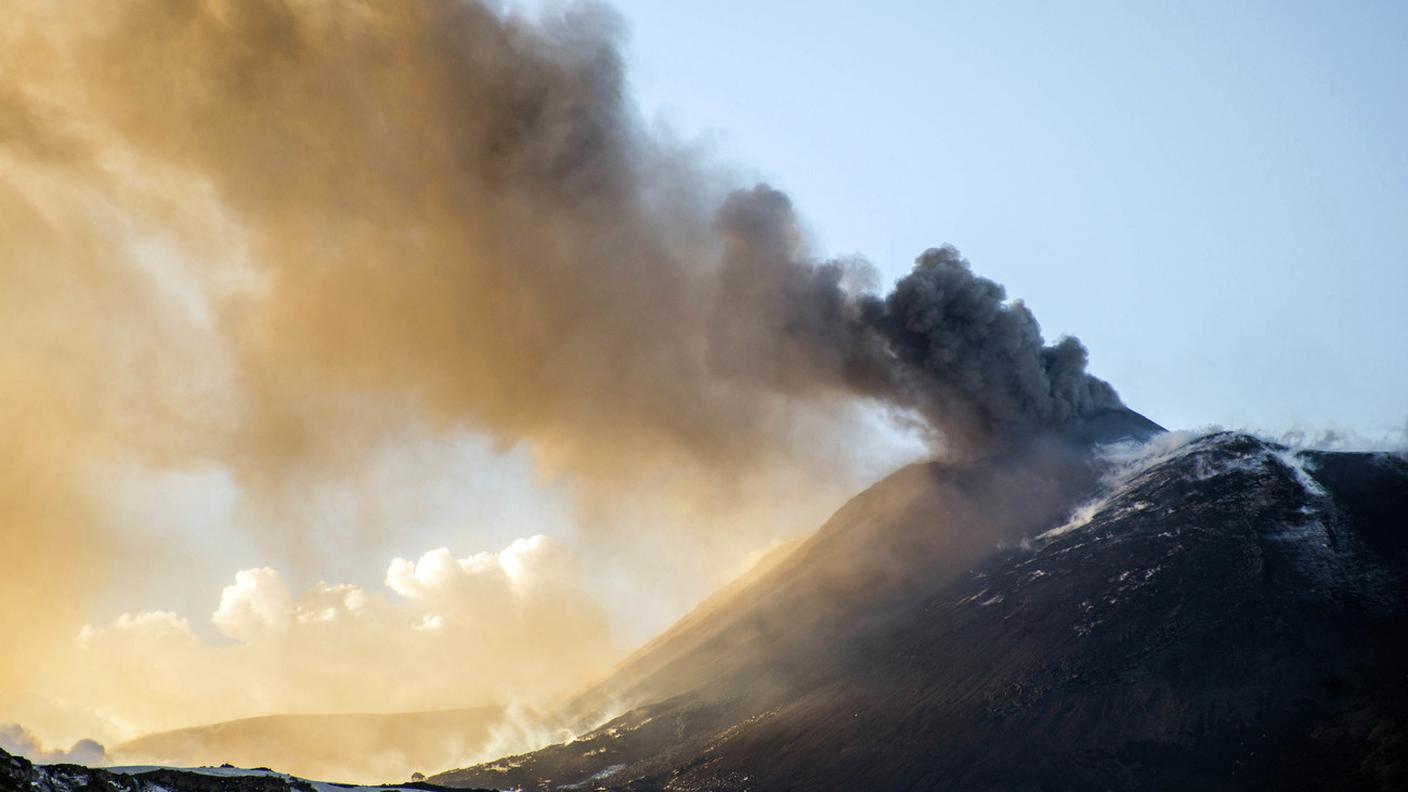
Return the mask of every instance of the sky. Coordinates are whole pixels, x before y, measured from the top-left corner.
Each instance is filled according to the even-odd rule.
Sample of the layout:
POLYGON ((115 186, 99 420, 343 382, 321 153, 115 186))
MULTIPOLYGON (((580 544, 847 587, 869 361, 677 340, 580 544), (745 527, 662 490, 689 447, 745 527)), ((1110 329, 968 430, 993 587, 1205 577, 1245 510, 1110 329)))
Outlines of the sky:
MULTIPOLYGON (((273 711, 382 711, 544 700, 584 684, 779 543, 813 529, 863 486, 975 429, 991 403, 894 354, 873 370, 876 338, 898 324, 863 324, 846 270, 818 267, 828 257, 872 262, 885 292, 926 248, 948 243, 1035 312, 1049 341, 1076 334, 1126 403, 1168 427, 1352 432, 1356 443, 1400 443, 1408 416, 1408 298, 1406 13, 1395 6, 1071 4, 618 3, 618 17, 585 5, 541 29, 441 3, 170 6, 137 0, 69 20, 41 0, 22 0, 0 27, 0 429, 16 450, 0 466, 0 556, 27 559, 0 579, 0 632, 26 637, 0 659, 0 718, 46 749, 273 711)), ((946 253, 931 274, 971 288, 974 278, 946 253)), ((982 303, 978 309, 1023 329, 1016 305, 982 303)), ((958 359, 986 361, 982 332, 958 359)))
POLYGON ((1048 335, 1077 334, 1091 350, 1093 370, 1114 383, 1127 403, 1169 427, 1236 426, 1275 432, 1349 430, 1372 440, 1400 435, 1408 421, 1408 130, 1408 12, 1400 3, 1220 3, 742 2, 674 3, 622 0, 632 85, 646 117, 703 146, 744 173, 789 191, 822 248, 833 254, 861 253, 894 279, 928 246, 953 243, 984 273, 1032 306, 1048 335))

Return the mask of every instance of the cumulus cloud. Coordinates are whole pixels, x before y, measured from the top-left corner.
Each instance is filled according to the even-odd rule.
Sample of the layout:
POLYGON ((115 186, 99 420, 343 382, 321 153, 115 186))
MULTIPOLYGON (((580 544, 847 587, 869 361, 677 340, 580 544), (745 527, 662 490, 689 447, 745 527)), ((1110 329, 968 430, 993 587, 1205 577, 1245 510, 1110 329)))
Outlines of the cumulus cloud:
POLYGON ((353 585, 321 583, 294 597, 277 571, 269 568, 242 570, 225 590, 210 622, 233 641, 203 638, 181 615, 158 611, 124 614, 106 626, 87 626, 81 632, 73 655, 50 684, 67 703, 83 708, 128 736, 196 724, 278 712, 387 712, 428 710, 493 703, 525 705, 572 693, 601 674, 615 655, 603 608, 580 590, 578 561, 568 546, 542 535, 517 540, 504 549, 456 558, 445 548, 428 551, 416 563, 398 557, 387 567, 387 592, 368 591, 353 585))
POLYGON ((294 612, 294 602, 284 582, 275 570, 266 567, 239 571, 236 575, 235 583, 223 589, 219 607, 212 616, 213 623, 231 637, 249 640, 265 633, 276 633, 287 629, 294 612))

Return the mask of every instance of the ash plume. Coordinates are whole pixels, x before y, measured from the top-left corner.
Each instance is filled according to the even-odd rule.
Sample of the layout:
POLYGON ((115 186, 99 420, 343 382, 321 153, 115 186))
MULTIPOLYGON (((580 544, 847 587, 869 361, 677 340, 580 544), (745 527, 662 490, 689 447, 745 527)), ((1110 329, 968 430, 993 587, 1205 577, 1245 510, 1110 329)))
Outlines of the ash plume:
POLYGON ((954 441, 979 445, 1060 426, 1099 410, 1123 406, 1112 386, 1086 372, 1088 352, 1076 338, 1064 337, 1054 345, 1046 346, 1035 316, 1020 300, 1008 304, 1004 287, 973 273, 967 261, 951 245, 924 251, 914 268, 883 301, 871 298, 864 302, 866 322, 884 337, 915 403, 933 425, 954 441))
MULTIPOLYGON (((1007 305, 1001 286, 975 276, 952 248, 931 250, 883 301, 846 290, 847 264, 813 260, 785 195, 764 186, 720 196, 722 177, 707 164, 650 136, 627 99, 616 18, 601 6, 578 5, 537 25, 472 2, 387 4, 259 1, 121 4, 68 41, 61 33, 43 42, 65 54, 45 85, 20 84, 19 93, 46 97, 96 132, 80 147, 99 156, 121 153, 208 183, 223 214, 238 225, 258 288, 215 296, 223 332, 233 348, 243 396, 231 454, 254 477, 299 457, 346 451, 327 448, 328 431, 342 442, 361 409, 405 404, 441 424, 463 424, 538 443, 574 472, 607 477, 661 455, 714 463, 752 458, 772 445, 778 411, 835 407, 836 400, 860 396, 918 408, 940 436, 997 438, 1046 426, 1115 401, 1112 389, 1084 373, 1084 351, 1072 340, 1047 349, 1034 318, 1022 304, 1007 305)), ((155 229, 170 228, 162 213, 128 207, 155 229)))
POLYGON ((1046 346, 1036 318, 1021 300, 1008 302, 1004 287, 976 274, 953 246, 928 249, 888 295, 854 294, 842 287, 848 266, 841 262, 815 263, 804 257, 788 197, 765 186, 730 194, 719 213, 719 226, 728 242, 721 282, 729 314, 714 339, 724 371, 741 364, 772 373, 771 387, 804 391, 829 388, 918 410, 951 455, 979 452, 1044 430, 1057 429, 1093 412, 1123 406, 1112 386, 1086 372, 1088 352, 1076 338, 1066 337, 1046 346))
POLYGON ((311 530, 294 513, 321 480, 355 480, 363 460, 415 431, 482 433, 530 452, 545 473, 569 479, 586 523, 607 523, 623 501, 641 502, 647 524, 668 513, 685 534, 772 526, 779 501, 802 526, 817 524, 858 482, 848 476, 876 409, 919 416, 937 451, 973 455, 1119 401, 1110 387, 1085 372, 1085 350, 1071 338, 1046 347, 1032 314, 946 248, 927 252, 888 297, 870 294, 875 273, 862 261, 817 261, 785 195, 765 186, 736 191, 727 171, 646 127, 629 100, 621 55, 622 23, 605 7, 584 3, 533 21, 473 1, 135 0, 58 11, 45 0, 17 0, 0 27, 0 332, 1 429, 18 452, 0 465, 0 551, 28 562, 0 577, 0 630, 33 638, 0 662, 0 673, 22 681, 75 627, 81 607, 130 554, 146 552, 99 482, 104 469, 227 469, 259 515, 252 526, 295 557, 311 530), (815 510, 777 495, 783 480, 815 510))

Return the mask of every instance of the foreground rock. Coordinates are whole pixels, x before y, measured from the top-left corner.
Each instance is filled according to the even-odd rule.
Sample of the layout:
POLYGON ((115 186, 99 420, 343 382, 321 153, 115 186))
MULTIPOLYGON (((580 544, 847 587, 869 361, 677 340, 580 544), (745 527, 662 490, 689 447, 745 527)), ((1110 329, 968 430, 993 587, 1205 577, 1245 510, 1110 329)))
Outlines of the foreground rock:
POLYGON ((230 767, 181 769, 152 767, 101 769, 68 764, 38 765, 0 750, 0 792, 334 792, 338 790, 390 792, 404 790, 438 790, 444 787, 423 783, 382 786, 351 786, 311 781, 263 769, 250 770, 230 767))

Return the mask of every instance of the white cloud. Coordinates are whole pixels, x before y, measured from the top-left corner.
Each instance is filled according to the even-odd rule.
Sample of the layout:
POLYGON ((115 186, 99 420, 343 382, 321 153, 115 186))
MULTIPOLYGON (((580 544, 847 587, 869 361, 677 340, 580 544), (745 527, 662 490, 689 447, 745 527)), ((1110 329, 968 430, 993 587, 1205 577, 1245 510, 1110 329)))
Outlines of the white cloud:
POLYGON ((243 640, 251 640, 269 632, 281 632, 287 629, 294 613, 294 602, 287 587, 275 570, 266 567, 237 571, 235 583, 223 589, 220 604, 212 618, 213 623, 231 637, 243 640))
POLYGON ((155 731, 278 712, 381 712, 434 710, 515 701, 533 705, 571 694, 598 678, 615 658, 604 609, 578 587, 580 561, 569 547, 542 535, 518 540, 501 550, 456 557, 446 547, 428 551, 415 562, 397 557, 388 567, 384 592, 368 591, 353 585, 321 583, 295 596, 274 568, 242 569, 224 590, 210 621, 234 642, 204 640, 181 615, 160 611, 125 614, 106 626, 82 628, 73 655, 52 669, 47 689, 57 692, 49 705, 87 711, 90 721, 107 724, 103 739, 123 739, 155 731))
POLYGON ((580 577, 580 567, 576 557, 566 547, 542 535, 519 539, 499 554, 499 563, 514 585, 521 588, 530 588, 541 585, 577 585, 580 577))

